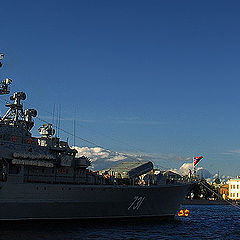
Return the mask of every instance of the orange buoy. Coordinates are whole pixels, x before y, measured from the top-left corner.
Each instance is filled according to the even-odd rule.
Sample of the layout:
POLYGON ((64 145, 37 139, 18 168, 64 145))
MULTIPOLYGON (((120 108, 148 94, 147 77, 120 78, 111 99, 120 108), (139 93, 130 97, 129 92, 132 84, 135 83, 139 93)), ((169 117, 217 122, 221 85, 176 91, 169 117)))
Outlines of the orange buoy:
POLYGON ((183 209, 178 212, 178 216, 182 216, 186 217, 190 215, 190 211, 187 209, 183 209))
POLYGON ((189 216, 190 212, 188 209, 185 209, 184 211, 184 215, 187 216, 189 216))
POLYGON ((184 212, 185 211, 181 210, 178 212, 178 216, 184 216, 184 212))

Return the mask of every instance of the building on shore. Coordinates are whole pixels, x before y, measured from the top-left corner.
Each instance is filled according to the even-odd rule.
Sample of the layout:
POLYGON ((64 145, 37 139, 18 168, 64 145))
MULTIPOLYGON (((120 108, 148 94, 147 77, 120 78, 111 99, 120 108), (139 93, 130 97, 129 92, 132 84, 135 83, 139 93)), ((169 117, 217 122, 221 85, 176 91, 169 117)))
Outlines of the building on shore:
POLYGON ((229 184, 226 184, 222 185, 219 189, 219 193, 225 201, 228 197, 229 199, 229 184))
POLYGON ((234 178, 236 179, 231 179, 228 181, 229 187, 229 194, 228 198, 234 200, 240 200, 240 178, 234 178))

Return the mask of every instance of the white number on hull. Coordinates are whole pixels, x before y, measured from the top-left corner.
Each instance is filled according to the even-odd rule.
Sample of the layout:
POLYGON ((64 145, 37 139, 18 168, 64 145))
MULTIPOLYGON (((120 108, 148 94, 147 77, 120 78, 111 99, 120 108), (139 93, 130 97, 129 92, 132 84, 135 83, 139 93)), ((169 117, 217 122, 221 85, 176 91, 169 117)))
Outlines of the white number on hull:
POLYGON ((134 210, 138 210, 139 208, 142 204, 145 198, 146 197, 135 196, 133 202, 131 204, 128 208, 128 210, 133 209, 134 210))

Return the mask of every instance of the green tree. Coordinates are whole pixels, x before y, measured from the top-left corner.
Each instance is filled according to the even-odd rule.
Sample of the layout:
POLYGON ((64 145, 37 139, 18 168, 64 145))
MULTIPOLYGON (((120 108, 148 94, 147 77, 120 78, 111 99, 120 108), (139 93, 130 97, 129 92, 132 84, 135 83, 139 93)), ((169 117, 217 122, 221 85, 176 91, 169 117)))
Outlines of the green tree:
POLYGON ((214 182, 217 184, 220 184, 221 182, 219 178, 216 178, 214 182))

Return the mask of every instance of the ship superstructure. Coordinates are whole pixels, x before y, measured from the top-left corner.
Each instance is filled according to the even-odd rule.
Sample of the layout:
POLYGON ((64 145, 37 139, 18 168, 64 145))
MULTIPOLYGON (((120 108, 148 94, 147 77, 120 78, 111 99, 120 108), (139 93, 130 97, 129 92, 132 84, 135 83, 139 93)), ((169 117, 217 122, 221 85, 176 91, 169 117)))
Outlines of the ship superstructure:
MULTIPOLYGON (((28 109, 24 110, 22 102, 27 98, 25 92, 15 92, 10 98, 10 102, 6 103, 7 111, 0 119, 0 220, 33 219, 58 219, 107 218, 167 216, 174 216, 181 202, 192 184, 179 183, 173 184, 160 183, 156 181, 146 184, 140 183, 140 175, 146 174, 153 169, 153 164, 150 162, 139 164, 128 172, 128 176, 124 177, 118 174, 105 171, 104 173, 95 172, 88 169, 91 164, 90 159, 84 156, 78 157, 76 149, 71 149, 67 142, 55 136, 55 131, 52 124, 44 124, 38 129, 41 137, 32 137, 31 130, 34 125, 34 119, 37 115, 36 109, 28 109)), ((9 87, 13 80, 6 78, 0 84, 0 95, 11 93, 9 87)), ((4 55, 0 54, 0 68, 2 65, 1 61, 4 55)))

